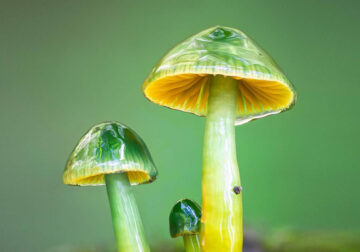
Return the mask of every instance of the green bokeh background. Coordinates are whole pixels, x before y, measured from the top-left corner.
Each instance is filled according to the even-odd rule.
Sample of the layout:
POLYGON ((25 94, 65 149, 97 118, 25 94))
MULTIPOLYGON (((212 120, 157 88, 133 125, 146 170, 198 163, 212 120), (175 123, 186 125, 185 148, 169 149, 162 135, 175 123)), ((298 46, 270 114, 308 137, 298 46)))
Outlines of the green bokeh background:
POLYGON ((254 0, 220 1, 216 0, 142 1, 92 1, 14 0, 1 2, 0 15, 0 113, 1 119, 0 166, 0 251, 46 251, 66 245, 114 245, 114 240, 105 187, 70 187, 62 184, 61 179, 66 159, 80 137, 91 126, 104 120, 117 120, 130 126, 141 135, 149 147, 160 174, 158 180, 149 185, 138 186, 135 190, 147 233, 152 243, 171 239, 168 232, 168 214, 176 199, 188 197, 200 202, 201 161, 204 119, 193 115, 167 109, 148 102, 141 93, 141 85, 147 74, 167 50, 187 37, 203 29, 219 24, 242 29, 271 54, 297 88, 299 96, 297 104, 291 111, 236 127, 238 160, 244 189, 244 220, 249 225, 268 228, 336 229, 355 230, 360 229, 360 164, 359 145, 360 139, 359 92, 360 1, 342 0, 254 0))

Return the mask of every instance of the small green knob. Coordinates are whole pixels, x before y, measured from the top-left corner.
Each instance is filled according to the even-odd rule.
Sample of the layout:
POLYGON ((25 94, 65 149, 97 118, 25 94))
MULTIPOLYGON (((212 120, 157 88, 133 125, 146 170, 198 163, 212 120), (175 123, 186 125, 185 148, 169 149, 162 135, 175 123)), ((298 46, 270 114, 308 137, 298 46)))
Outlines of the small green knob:
POLYGON ((231 36, 232 35, 231 31, 227 30, 223 28, 219 27, 220 28, 217 28, 212 32, 208 35, 213 39, 216 40, 218 40, 224 39, 231 36))

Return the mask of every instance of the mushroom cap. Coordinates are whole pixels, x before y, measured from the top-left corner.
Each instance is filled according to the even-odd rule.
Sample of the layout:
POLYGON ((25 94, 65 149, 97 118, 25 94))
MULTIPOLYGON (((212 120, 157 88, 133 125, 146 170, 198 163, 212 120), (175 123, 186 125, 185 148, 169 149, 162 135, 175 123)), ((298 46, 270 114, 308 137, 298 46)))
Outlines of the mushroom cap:
POLYGON ((194 235, 200 233, 201 207, 197 203, 189 199, 182 199, 177 202, 172 209, 169 218, 170 229, 170 233, 173 238, 180 236, 189 235, 194 235))
POLYGON ((89 186, 96 185, 105 185, 104 176, 106 174, 119 173, 126 172, 130 183, 134 185, 145 183, 149 183, 155 180, 158 173, 147 147, 141 138, 131 129, 117 122, 105 122, 94 126, 82 137, 71 154, 66 165, 63 176, 63 183, 71 185, 89 186))
POLYGON ((192 113, 201 116, 207 116, 207 102, 209 93, 210 75, 221 75, 234 78, 238 83, 238 100, 237 124, 241 124, 254 119, 281 112, 288 109, 295 103, 296 95, 294 88, 269 55, 244 33, 237 29, 219 26, 204 30, 190 37, 170 50, 149 73, 143 85, 143 92, 146 98, 155 103, 174 109, 192 113))

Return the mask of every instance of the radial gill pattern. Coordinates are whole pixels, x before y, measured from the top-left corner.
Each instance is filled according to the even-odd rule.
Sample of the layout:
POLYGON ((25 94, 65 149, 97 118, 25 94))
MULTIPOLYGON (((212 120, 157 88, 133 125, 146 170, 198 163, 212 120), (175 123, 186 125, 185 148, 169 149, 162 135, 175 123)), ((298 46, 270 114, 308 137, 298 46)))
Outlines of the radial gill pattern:
POLYGON ((296 101, 296 95, 293 87, 268 54, 257 45, 244 33, 236 29, 224 27, 213 27, 192 36, 169 51, 154 68, 148 76, 143 86, 144 95, 152 102, 171 108, 201 115, 207 115, 207 103, 209 91, 210 77, 216 75, 223 75, 238 80, 238 118, 245 119, 251 119, 279 112, 287 109, 296 101))
POLYGON ((143 140, 133 131, 129 128, 117 122, 108 122, 93 126, 81 139, 69 157, 63 176, 63 183, 73 185, 105 185, 104 174, 119 173, 127 173, 130 183, 134 184, 149 183, 156 179, 157 171, 149 152, 143 140))

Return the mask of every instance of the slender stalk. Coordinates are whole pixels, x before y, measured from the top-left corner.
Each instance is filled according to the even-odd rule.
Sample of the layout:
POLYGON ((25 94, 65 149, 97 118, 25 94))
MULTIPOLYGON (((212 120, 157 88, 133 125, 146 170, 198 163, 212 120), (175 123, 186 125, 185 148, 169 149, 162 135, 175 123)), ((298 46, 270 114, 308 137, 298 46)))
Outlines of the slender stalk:
POLYGON ((117 173, 113 174, 105 175, 105 179, 109 200, 115 234, 118 250, 120 252, 146 252, 150 251, 149 247, 146 241, 140 216, 135 199, 132 193, 130 184, 126 173, 117 173))
POLYGON ((199 236, 197 235, 184 235, 183 238, 184 242, 185 252, 200 252, 200 247, 199 236))
POLYGON ((242 194, 233 187, 240 187, 240 179, 236 155, 235 132, 235 124, 237 105, 237 81, 229 77, 219 76, 211 77, 209 100, 208 98, 208 112, 206 121, 203 152, 202 189, 202 210, 201 247, 202 251, 210 252, 231 251, 241 252, 243 239, 242 220, 242 194))

